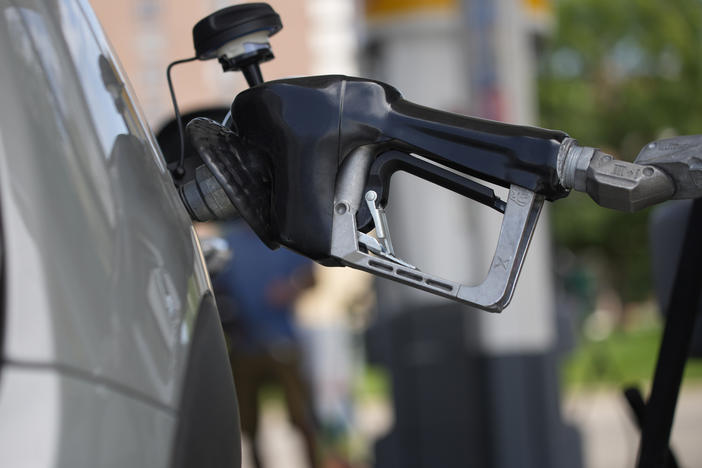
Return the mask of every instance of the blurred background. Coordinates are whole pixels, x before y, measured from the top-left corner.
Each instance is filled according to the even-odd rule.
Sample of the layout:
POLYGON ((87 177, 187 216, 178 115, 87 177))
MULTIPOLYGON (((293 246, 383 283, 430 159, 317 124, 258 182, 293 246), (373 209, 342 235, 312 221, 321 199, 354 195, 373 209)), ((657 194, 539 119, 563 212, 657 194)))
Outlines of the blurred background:
MULTIPOLYGON (((315 267, 316 283, 297 299, 295 307, 324 466, 381 467, 618 467, 634 465, 639 434, 621 392, 624 386, 636 385, 648 394, 662 329, 659 297, 661 269, 652 253, 649 233, 667 229, 651 227, 652 211, 624 214, 599 208, 588 198, 576 192, 545 210, 510 307, 499 315, 488 314, 351 270, 315 267)), ((261 66, 265 80, 316 74, 348 74, 383 80, 398 88, 407 99, 429 106, 479 117, 564 130, 585 145, 598 146, 620 158, 632 161, 647 142, 668 136, 702 133, 702 4, 695 0, 278 0, 269 2, 282 18, 283 30, 270 39, 276 59, 261 66)), ((388 210, 394 243, 399 255, 427 271, 464 282, 478 282, 490 264, 501 220, 488 210, 414 178, 400 175, 394 180, 388 210)), ((202 17, 235 2, 216 0, 91 0, 125 68, 152 128, 157 132, 174 118, 164 72, 170 61, 193 56, 191 28, 202 17)), ((189 63, 174 70, 174 86, 183 113, 227 106, 247 85, 239 73, 223 73, 214 61, 189 63)), ((266 467, 305 467, 301 438, 288 422, 281 392, 273 386, 263 389, 260 446, 266 467)), ((702 366, 698 358, 688 362, 671 442, 681 466, 702 466, 702 366)), ((656 245, 658 258, 672 255, 665 245, 656 245)), ((217 227, 200 228, 205 236, 217 235, 217 227)), ((251 466, 250 448, 245 446, 245 463, 251 466)))

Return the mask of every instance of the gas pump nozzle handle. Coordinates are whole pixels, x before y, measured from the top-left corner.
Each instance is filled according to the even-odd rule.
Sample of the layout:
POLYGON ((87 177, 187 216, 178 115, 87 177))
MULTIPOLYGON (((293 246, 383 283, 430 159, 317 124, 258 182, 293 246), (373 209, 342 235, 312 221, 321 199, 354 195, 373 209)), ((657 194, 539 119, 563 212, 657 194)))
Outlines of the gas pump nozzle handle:
MULTIPOLYGON (((277 241, 323 263, 339 263, 330 254, 334 202, 338 172, 344 161, 353 151, 362 146, 373 153, 366 173, 357 173, 364 187, 376 190, 380 207, 386 203, 389 175, 396 170, 407 171, 504 211, 505 203, 496 199, 492 190, 470 180, 468 176, 505 187, 520 186, 551 201, 567 195, 568 191, 561 186, 557 174, 557 159, 561 142, 567 137, 566 133, 531 127, 511 125, 443 112, 406 101, 395 88, 381 82, 343 76, 322 76, 268 82, 240 93, 232 104, 233 125, 244 141, 266 151, 272 164, 273 194, 271 202, 271 221, 280 237, 277 241), (372 173, 371 187, 366 186, 372 173)), ((370 212, 366 204, 360 204, 359 228, 365 232, 372 228, 370 212)))
MULTIPOLYGON (((322 76, 266 82, 244 91, 235 98, 227 128, 206 119, 194 119, 188 126, 188 133, 210 172, 204 171, 201 185, 211 187, 208 203, 190 203, 190 213, 207 218, 213 213, 237 211, 269 247, 283 245, 325 265, 348 265, 490 311, 500 312, 509 302, 544 201, 565 197, 571 189, 586 191, 601 205, 629 212, 671 198, 702 196, 701 136, 656 142, 646 147, 634 163, 618 161, 597 149, 580 146, 563 132, 507 124, 443 112, 405 101, 396 89, 382 82, 342 76, 322 76), (384 210, 393 173, 403 170, 505 213, 496 250, 486 277, 479 285, 467 285, 428 275, 395 255, 384 210), (510 188, 505 201, 481 181, 510 188)), ((182 194, 197 199, 193 186, 182 194)))
MULTIPOLYGON (((188 128, 191 137, 202 142, 200 154, 212 169, 222 165, 210 161, 218 146, 238 153, 249 148, 270 164, 270 215, 264 227, 260 215, 249 221, 267 245, 283 245, 327 265, 348 265, 491 311, 501 311, 509 302, 544 200, 555 200, 569 193, 560 183, 557 172, 558 154, 567 134, 533 127, 512 125, 439 111, 406 101, 395 88, 381 82, 341 76, 322 76, 266 82, 238 94, 231 107, 231 126, 224 146, 205 136, 222 131, 207 128, 217 124, 193 121, 188 128), (478 285, 466 285, 428 275, 395 255, 384 213, 392 173, 403 170, 484 204, 505 214, 494 259, 484 281, 478 285), (507 200, 503 200, 481 181, 509 188, 507 200)), ((235 205, 253 197, 238 193, 232 199, 235 205)), ((236 206, 244 219, 253 218, 244 207, 236 206)), ((236 178, 237 170, 219 171, 236 178)), ((254 193, 260 194, 263 186, 259 183, 254 193)), ((244 159, 230 158, 234 164, 244 159)))

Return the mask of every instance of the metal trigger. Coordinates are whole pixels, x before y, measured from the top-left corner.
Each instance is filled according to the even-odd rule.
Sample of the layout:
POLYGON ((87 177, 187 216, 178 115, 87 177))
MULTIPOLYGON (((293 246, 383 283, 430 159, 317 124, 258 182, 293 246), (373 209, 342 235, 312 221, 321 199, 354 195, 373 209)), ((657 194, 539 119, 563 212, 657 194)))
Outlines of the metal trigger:
POLYGON ((385 258, 393 262, 418 271, 416 266, 410 264, 402 260, 395 256, 390 235, 386 214, 384 209, 378 205, 378 196, 375 191, 369 190, 364 197, 372 217, 375 228, 376 238, 362 232, 357 232, 358 242, 364 246, 367 250, 377 255, 385 258))
POLYGON ((364 197, 375 226, 376 237, 383 245, 387 253, 394 255, 394 251, 390 237, 386 215, 384 209, 378 205, 378 197, 376 192, 372 190, 369 190, 364 197))

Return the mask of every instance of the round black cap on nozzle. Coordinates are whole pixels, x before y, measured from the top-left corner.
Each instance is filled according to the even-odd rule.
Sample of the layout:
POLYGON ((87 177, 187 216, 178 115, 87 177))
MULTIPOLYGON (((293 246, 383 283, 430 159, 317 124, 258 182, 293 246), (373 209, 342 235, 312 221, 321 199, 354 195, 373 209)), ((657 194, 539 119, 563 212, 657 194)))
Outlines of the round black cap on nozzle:
POLYGON ((193 28, 193 39, 197 58, 203 60, 214 58, 217 50, 228 42, 242 36, 258 31, 268 31, 268 36, 271 36, 283 28, 279 15, 267 3, 252 3, 231 6, 220 10, 200 20, 193 28))

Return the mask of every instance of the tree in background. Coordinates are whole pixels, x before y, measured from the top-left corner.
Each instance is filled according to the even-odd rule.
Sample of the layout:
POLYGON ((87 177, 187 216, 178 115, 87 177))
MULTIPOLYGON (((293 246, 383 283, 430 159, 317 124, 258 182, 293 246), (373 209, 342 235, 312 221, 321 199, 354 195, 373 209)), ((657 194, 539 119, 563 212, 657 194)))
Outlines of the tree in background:
MULTIPOLYGON (((597 146, 621 159, 633 160, 644 145, 655 139, 682 134, 702 134, 702 0, 560 0, 555 3, 557 26, 540 60, 539 102, 543 126, 564 130, 585 145, 597 146)), ((577 253, 595 249, 600 251, 615 287, 626 301, 645 299, 650 292, 650 270, 647 239, 647 210, 632 215, 599 208, 586 196, 574 192, 569 198, 554 205, 553 220, 556 242, 577 253)))

